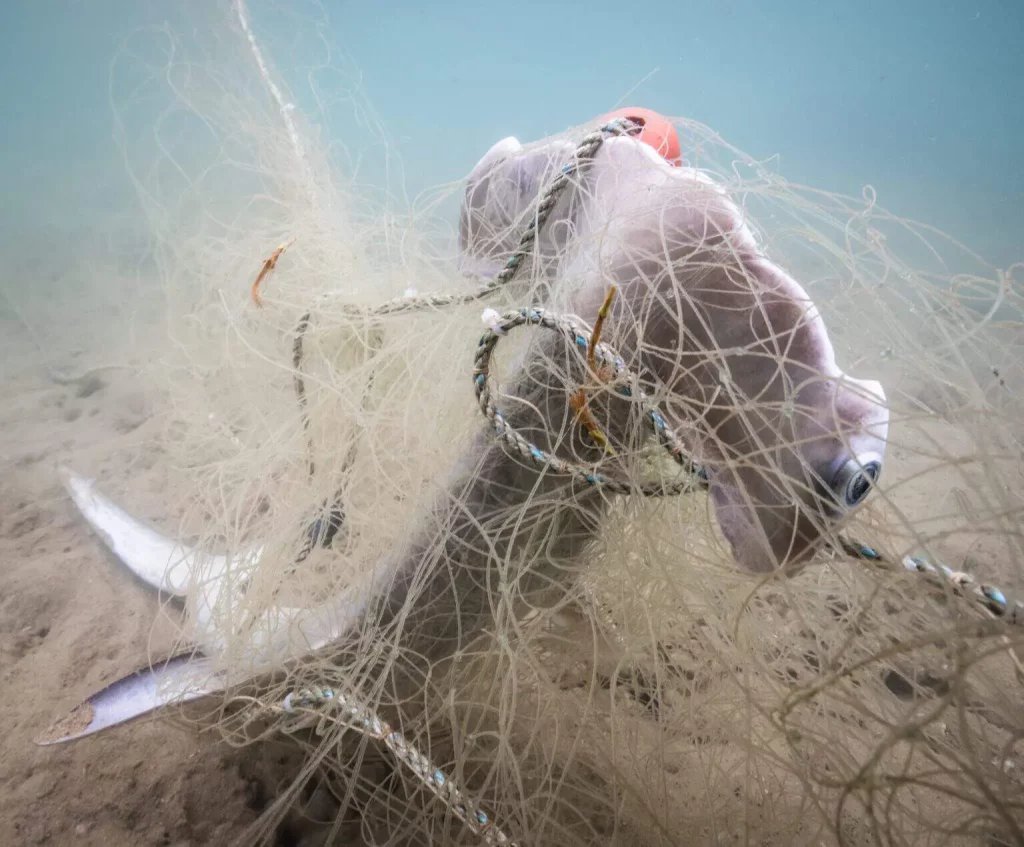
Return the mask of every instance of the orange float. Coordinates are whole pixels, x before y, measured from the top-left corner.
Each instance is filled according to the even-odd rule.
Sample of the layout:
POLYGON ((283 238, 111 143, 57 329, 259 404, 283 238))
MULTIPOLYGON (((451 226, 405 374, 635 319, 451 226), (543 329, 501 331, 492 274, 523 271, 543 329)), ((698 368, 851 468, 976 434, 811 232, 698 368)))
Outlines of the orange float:
POLYGON ((673 124, 664 116, 650 109, 631 107, 619 109, 602 116, 602 121, 624 118, 640 126, 641 130, 636 138, 652 147, 673 166, 681 166, 681 149, 678 134, 673 124))

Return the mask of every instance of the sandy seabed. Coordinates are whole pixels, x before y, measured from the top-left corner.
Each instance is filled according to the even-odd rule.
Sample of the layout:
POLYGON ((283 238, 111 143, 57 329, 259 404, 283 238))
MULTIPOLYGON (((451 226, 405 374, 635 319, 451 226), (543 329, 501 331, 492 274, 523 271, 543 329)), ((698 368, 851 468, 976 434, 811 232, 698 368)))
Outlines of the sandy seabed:
MULTIPOLYGON (((172 626, 158 624, 158 598, 117 563, 80 517, 61 485, 58 469, 63 464, 96 479, 103 490, 142 519, 170 528, 174 517, 153 436, 160 429, 160 399, 130 368, 106 370, 67 384, 56 382, 22 327, 5 313, 0 318, 0 360, 3 401, 0 405, 0 707, 5 737, 0 749, 0 845, 199 845, 232 843, 246 832, 275 794, 279 778, 300 764, 300 751, 293 745, 262 744, 236 751, 193 725, 169 719, 144 720, 66 745, 39 747, 33 741, 52 721, 97 690, 171 649, 172 626)), ((317 844, 309 821, 291 818, 279 827, 273 841, 280 845, 317 844)))

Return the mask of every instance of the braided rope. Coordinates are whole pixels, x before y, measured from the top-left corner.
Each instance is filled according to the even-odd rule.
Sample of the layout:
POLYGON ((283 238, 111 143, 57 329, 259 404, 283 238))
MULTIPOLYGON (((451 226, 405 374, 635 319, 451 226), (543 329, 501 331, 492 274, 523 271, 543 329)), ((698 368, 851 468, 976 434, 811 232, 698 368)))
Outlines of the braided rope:
MULTIPOLYGON (((584 136, 577 146, 574 159, 563 165, 557 177, 546 187, 533 217, 521 235, 517 248, 506 261, 504 268, 474 292, 467 294, 435 293, 394 298, 375 307, 343 306, 343 314, 350 317, 377 317, 414 312, 426 309, 470 304, 493 294, 509 283, 521 270, 530 251, 560 196, 571 183, 571 178, 589 166, 607 137, 637 134, 641 127, 625 118, 616 118, 584 136)), ((313 476, 315 468, 310 440, 310 424, 305 384, 302 373, 304 339, 311 322, 312 310, 308 310, 301 316, 294 333, 293 348, 294 387, 303 428, 307 441, 309 476, 313 476)))
POLYGON ((1019 600, 1009 600, 999 588, 985 583, 980 583, 969 573, 956 571, 941 563, 934 563, 917 556, 904 556, 900 561, 884 555, 871 546, 848 539, 840 539, 842 551, 853 558, 877 564, 891 570, 900 567, 908 571, 923 575, 939 586, 945 583, 958 595, 968 595, 993 617, 1004 620, 1012 626, 1024 626, 1024 603, 1019 600))
POLYGON ((286 695, 279 708, 288 714, 303 710, 315 712, 329 708, 333 710, 332 720, 358 731, 369 738, 382 742, 398 762, 409 768, 430 791, 450 808, 454 815, 486 844, 517 846, 481 809, 469 800, 457 785, 392 727, 380 718, 370 709, 329 688, 297 690, 286 695))
POLYGON ((689 472, 685 479, 666 485, 660 481, 641 485, 614 479, 580 464, 561 459, 539 448, 515 430, 495 404, 491 389, 490 372, 491 357, 499 340, 511 330, 526 325, 535 325, 560 333, 585 355, 591 346, 592 330, 575 316, 553 315, 539 308, 523 309, 504 314, 488 328, 479 341, 474 361, 473 379, 478 404, 483 414, 491 423, 498 438, 526 460, 538 467, 571 477, 576 481, 600 487, 617 494, 639 493, 645 496, 673 496, 692 489, 695 483, 694 477, 704 479, 703 471, 686 456, 680 441, 658 410, 639 388, 629 387, 636 381, 622 359, 605 343, 598 343, 593 350, 595 360, 612 371, 615 389, 621 396, 638 400, 644 410, 644 417, 659 443, 677 463, 689 472))
POLYGON ((344 311, 347 315, 381 316, 405 313, 427 309, 470 304, 493 294, 509 283, 519 273, 560 196, 572 183, 573 178, 588 167, 607 138, 613 136, 631 135, 639 132, 640 127, 627 119, 619 118, 601 126, 585 135, 578 143, 573 160, 564 165, 557 176, 545 189, 539 200, 535 213, 521 235, 518 246, 505 262, 505 266, 491 279, 469 294, 432 293, 422 295, 414 294, 393 299, 371 308, 346 307, 344 311))
MULTIPOLYGON (((344 306, 343 313, 348 316, 376 317, 413 312, 426 309, 469 304, 493 294, 509 283, 518 273, 562 192, 570 185, 571 177, 582 171, 590 164, 606 138, 610 136, 635 134, 641 127, 620 117, 585 135, 576 148, 574 160, 565 164, 558 175, 546 188, 533 217, 521 235, 518 247, 506 261, 504 268, 474 292, 466 294, 433 293, 422 295, 411 295, 392 299, 374 307, 344 306)), ((301 373, 304 337, 309 328, 312 314, 311 309, 302 315, 296 327, 293 343, 293 366, 296 372, 294 385, 304 429, 308 434, 309 424, 304 382, 301 373)), ((311 475, 314 464, 310 458, 311 475)))
POLYGON ((310 432, 311 424, 309 417, 304 377, 301 369, 304 353, 303 349, 305 335, 311 319, 311 311, 307 311, 302 315, 296 328, 293 343, 293 383, 304 433, 307 443, 308 476, 313 477, 315 473, 315 462, 313 456, 313 449, 310 432))

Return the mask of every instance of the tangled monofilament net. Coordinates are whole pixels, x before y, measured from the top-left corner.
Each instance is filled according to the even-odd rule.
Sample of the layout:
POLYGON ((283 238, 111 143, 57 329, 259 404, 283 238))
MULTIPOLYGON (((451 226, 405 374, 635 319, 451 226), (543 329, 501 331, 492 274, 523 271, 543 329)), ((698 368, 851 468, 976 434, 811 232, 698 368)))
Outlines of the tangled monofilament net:
MULTIPOLYGON (((512 279, 482 300, 380 314, 372 308, 395 298, 427 294, 471 295, 482 283, 455 270, 455 230, 464 184, 440 189, 407 210, 359 185, 289 99, 236 2, 222 26, 184 39, 169 28, 139 33, 113 64, 112 89, 125 155, 150 225, 173 345, 165 375, 175 414, 163 438, 185 506, 181 529, 200 549, 237 555, 262 546, 258 570, 227 575, 229 604, 192 592, 181 640, 202 642, 236 682, 214 716, 232 744, 286 732, 309 749, 309 765, 259 826, 261 836, 314 774, 335 794, 337 843, 479 843, 502 835, 520 844, 844 843, 859 844, 1024 843, 1022 788, 1020 628, 988 612, 971 592, 900 566, 907 554, 944 564, 1021 597, 1022 405, 1020 267, 1000 271, 941 233, 887 213, 869 188, 857 199, 797 186, 693 121, 677 120, 685 163, 723 186, 768 257, 802 283, 821 312, 844 370, 883 382, 891 410, 885 474, 842 535, 879 552, 883 561, 846 555, 835 532, 798 575, 755 577, 737 567, 699 480, 676 497, 613 493, 533 470, 535 484, 481 504, 476 495, 496 455, 507 455, 477 407, 473 371, 483 312, 547 306, 555 315, 568 300, 544 273, 559 256, 527 257, 512 279), (404 594, 391 604, 370 602, 332 648, 283 658, 258 649, 287 626, 276 609, 313 607, 367 581, 379 563, 406 551, 416 566, 404 594), (468 824, 402 758, 421 754, 490 824, 468 824), (358 727, 370 712, 402 734, 405 754, 358 727), (261 308, 248 291, 264 260, 287 243, 261 285, 261 308), (443 642, 452 621, 464 626, 455 657, 443 642)), ((680 469, 654 448, 637 406, 595 391, 591 403, 617 452, 602 458, 573 419, 569 396, 584 383, 584 357, 543 328, 524 326, 500 339, 489 374, 497 402, 539 447, 625 481, 678 480, 680 469), (542 398, 532 410, 504 391, 531 360, 527 378, 542 398)), ((633 371, 645 354, 645 314, 621 299, 603 338, 633 371)), ((673 396, 637 371, 651 402, 671 417, 699 398, 673 396)), ((509 223, 514 244, 530 215, 509 223)), ((576 146, 595 125, 564 134, 576 146)), ((566 190, 586 192, 585 174, 566 190)), ((597 311, 577 318, 592 328, 597 311)))

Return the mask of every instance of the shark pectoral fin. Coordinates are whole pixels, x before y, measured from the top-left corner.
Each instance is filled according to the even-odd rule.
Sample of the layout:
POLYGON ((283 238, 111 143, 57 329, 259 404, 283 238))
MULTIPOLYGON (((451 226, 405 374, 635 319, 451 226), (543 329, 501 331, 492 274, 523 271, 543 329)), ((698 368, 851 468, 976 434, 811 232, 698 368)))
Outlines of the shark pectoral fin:
POLYGON ((100 493, 92 480, 80 476, 65 468, 60 468, 63 483, 82 515, 107 546, 128 569, 146 584, 162 592, 177 596, 186 596, 201 558, 203 567, 216 577, 233 567, 251 571, 257 566, 262 549, 251 551, 232 561, 222 556, 200 556, 197 551, 172 541, 134 518, 100 493))
POLYGON ((143 668, 115 682, 94 694, 66 715, 58 719, 43 733, 34 740, 37 745, 47 746, 81 738, 149 714, 163 706, 188 702, 224 690, 223 675, 214 671, 208 659, 199 654, 191 652, 173 657, 160 664, 143 668))
POLYGON ((171 541, 126 513, 96 489, 93 480, 82 477, 65 468, 60 468, 63 483, 82 515, 107 546, 127 568, 147 584, 165 593, 181 596, 187 592, 191 567, 195 557, 194 552, 171 541))

